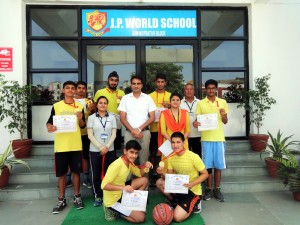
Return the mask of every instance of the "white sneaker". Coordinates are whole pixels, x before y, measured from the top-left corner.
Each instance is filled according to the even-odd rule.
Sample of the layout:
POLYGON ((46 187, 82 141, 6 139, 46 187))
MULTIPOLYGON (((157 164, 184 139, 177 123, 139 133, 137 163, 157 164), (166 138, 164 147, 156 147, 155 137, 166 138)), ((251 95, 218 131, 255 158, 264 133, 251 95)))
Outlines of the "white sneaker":
POLYGON ((202 201, 200 200, 201 201, 197 204, 195 206, 193 210, 193 213, 201 213, 202 209, 202 201))

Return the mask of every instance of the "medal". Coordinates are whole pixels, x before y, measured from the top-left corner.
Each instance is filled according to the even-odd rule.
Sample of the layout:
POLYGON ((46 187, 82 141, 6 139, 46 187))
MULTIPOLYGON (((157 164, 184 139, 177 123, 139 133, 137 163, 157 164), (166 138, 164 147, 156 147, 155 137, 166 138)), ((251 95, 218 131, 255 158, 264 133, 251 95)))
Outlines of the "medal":
POLYGON ((164 162, 162 161, 160 162, 159 163, 159 167, 163 167, 162 168, 164 167, 164 162))
POLYGON ((144 171, 146 173, 148 173, 150 171, 148 167, 147 169, 145 166, 144 171))
POLYGON ((120 103, 120 99, 118 99, 115 101, 119 104, 120 103))

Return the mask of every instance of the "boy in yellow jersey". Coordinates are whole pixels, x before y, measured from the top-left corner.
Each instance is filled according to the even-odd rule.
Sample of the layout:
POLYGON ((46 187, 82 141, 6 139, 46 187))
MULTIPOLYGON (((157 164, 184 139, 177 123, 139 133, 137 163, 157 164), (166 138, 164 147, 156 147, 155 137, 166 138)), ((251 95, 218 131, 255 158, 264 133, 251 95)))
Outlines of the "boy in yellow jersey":
POLYGON ((164 192, 165 182, 164 178, 165 176, 164 169, 161 163, 157 169, 157 173, 161 175, 161 178, 157 180, 156 184, 158 189, 162 193, 166 196, 167 200, 171 202, 174 209, 174 222, 181 222, 188 218, 192 212, 199 213, 201 210, 200 206, 201 206, 202 189, 200 184, 207 179, 208 173, 206 169, 204 164, 199 156, 188 149, 184 149, 184 135, 180 132, 174 132, 171 136, 171 143, 172 149, 175 154, 166 159, 167 161, 167 174, 176 174, 189 175, 189 183, 182 184, 189 189, 188 194, 178 194, 166 193, 164 192))
MULTIPOLYGON (((89 162, 89 153, 90 141, 87 134, 87 129, 85 126, 81 131, 82 146, 83 150, 82 149, 83 161, 83 171, 84 175, 83 186, 84 186, 90 189, 92 188, 92 184, 89 177, 89 171, 90 167, 89 162)), ((84 114, 86 125, 89 115, 95 111, 94 108, 94 103, 90 100, 86 98, 87 96, 87 86, 86 82, 82 81, 78 81, 77 83, 76 96, 75 100, 81 103, 82 102, 84 106, 84 114)))
POLYGON ((135 190, 145 190, 148 185, 148 180, 145 176, 147 171, 152 168, 152 164, 148 161, 143 164, 139 169, 134 163, 138 156, 141 146, 136 140, 131 140, 126 143, 123 155, 110 164, 103 180, 102 181, 101 187, 103 190, 103 194, 105 218, 107 221, 111 221, 115 220, 120 216, 126 220, 135 223, 140 223, 144 222, 145 218, 145 212, 132 210, 123 210, 119 207, 121 200, 123 191, 129 192, 133 192, 135 190), (126 182, 127 177, 131 172, 138 177, 134 179, 126 182))
POLYGON ((97 91, 94 97, 94 101, 95 103, 100 96, 105 96, 108 100, 109 104, 108 105, 107 111, 114 114, 116 116, 117 124, 117 131, 116 138, 114 142, 114 146, 115 152, 115 154, 117 150, 121 150, 121 144, 122 140, 121 135, 121 124, 119 114, 118 107, 122 98, 125 94, 124 91, 117 88, 119 83, 119 76, 117 72, 116 71, 112 71, 109 75, 107 81, 108 86, 105 88, 101 89, 97 91))
POLYGON ((71 171, 73 179, 74 191, 74 204, 77 209, 85 208, 81 199, 80 188, 80 174, 82 171, 82 145, 80 129, 85 127, 85 119, 83 115, 84 114, 82 105, 74 100, 74 95, 76 91, 76 84, 72 81, 66 81, 63 85, 62 93, 64 94, 64 100, 61 101, 54 104, 49 118, 46 125, 49 133, 57 132, 57 127, 53 125, 53 116, 71 116, 76 115, 77 127, 75 132, 61 132, 55 133, 54 145, 55 161, 55 167, 56 175, 59 181, 59 194, 58 201, 57 205, 53 209, 53 214, 57 214, 61 212, 66 206, 65 192, 66 184, 66 176, 69 167, 71 171))
MULTIPOLYGON (((156 163, 156 158, 158 147, 158 126, 160 114, 161 111, 166 109, 170 107, 170 97, 171 93, 166 91, 165 92, 165 87, 167 84, 166 75, 163 73, 157 73, 155 78, 156 90, 148 95, 153 99, 153 100, 157 108, 155 112, 155 120, 150 126, 150 130, 151 134, 149 152, 150 150, 150 160, 154 166, 153 171, 154 172, 156 171, 157 161, 156 163)), ((151 182, 151 184, 155 184, 155 182, 157 178, 157 174, 153 174, 151 182)))
MULTIPOLYGON (((202 158, 209 173, 209 177, 207 183, 205 194, 203 200, 210 200, 214 196, 219 202, 224 202, 224 197, 220 190, 221 176, 221 171, 226 168, 225 155, 225 139, 223 127, 228 121, 227 115, 228 111, 228 106, 226 100, 217 97, 216 95, 218 84, 216 80, 210 79, 205 82, 205 86, 207 97, 201 100, 197 104, 196 113, 197 115, 206 114, 217 114, 218 122, 218 129, 212 130, 206 130, 201 132, 202 158), (213 183, 212 170, 214 167, 214 190, 213 187, 213 183)), ((200 122, 194 121, 192 126, 196 127, 201 126, 200 122)))

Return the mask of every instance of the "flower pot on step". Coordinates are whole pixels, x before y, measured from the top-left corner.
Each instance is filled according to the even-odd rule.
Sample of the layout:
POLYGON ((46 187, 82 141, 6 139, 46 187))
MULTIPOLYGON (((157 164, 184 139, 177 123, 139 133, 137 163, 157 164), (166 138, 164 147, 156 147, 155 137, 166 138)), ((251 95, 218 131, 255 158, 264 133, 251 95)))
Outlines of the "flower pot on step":
POLYGON ((8 168, 9 167, 5 167, 2 171, 2 174, 0 176, 0 188, 1 188, 5 187, 8 183, 10 174, 10 172, 8 168))
POLYGON ((272 178, 277 178, 278 176, 278 171, 280 164, 281 163, 275 160, 270 157, 266 157, 265 160, 266 166, 268 173, 268 175, 272 178))
POLYGON ((13 140, 12 144, 13 152, 15 156, 15 158, 25 158, 29 157, 32 148, 32 144, 33 140, 31 139, 26 139, 22 140, 13 140))
POLYGON ((258 152, 260 152, 266 149, 266 144, 268 141, 269 136, 265 134, 249 134, 249 140, 251 147, 252 150, 258 152))

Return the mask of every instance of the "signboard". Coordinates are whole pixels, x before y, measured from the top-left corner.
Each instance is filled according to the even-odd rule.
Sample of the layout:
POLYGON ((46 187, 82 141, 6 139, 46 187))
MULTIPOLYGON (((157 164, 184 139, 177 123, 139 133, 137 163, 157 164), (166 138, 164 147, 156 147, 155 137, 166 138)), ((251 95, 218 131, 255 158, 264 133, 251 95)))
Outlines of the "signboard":
POLYGON ((196 10, 113 10, 91 9, 84 9, 82 12, 82 36, 85 37, 197 37, 197 29, 196 10))
POLYGON ((0 72, 9 72, 13 71, 12 59, 13 53, 13 48, 1 47, 0 48, 0 72))

